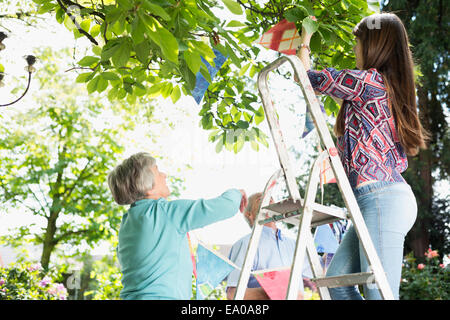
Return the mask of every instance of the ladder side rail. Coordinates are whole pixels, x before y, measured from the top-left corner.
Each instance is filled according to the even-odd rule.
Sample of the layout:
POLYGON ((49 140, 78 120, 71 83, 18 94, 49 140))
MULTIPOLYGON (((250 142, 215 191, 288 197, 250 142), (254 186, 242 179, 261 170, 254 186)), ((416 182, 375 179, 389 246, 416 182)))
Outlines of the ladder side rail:
POLYGON ((349 211, 349 215, 353 223, 355 229, 362 244, 366 258, 374 273, 381 294, 384 299, 392 300, 394 298, 385 273, 361 213, 352 189, 348 180, 325 121, 321 113, 319 104, 309 80, 309 78, 299 58, 295 56, 289 56, 288 59, 294 67, 294 71, 299 79, 303 93, 306 98, 306 102, 318 131, 320 138, 329 154, 330 163, 345 203, 349 211))
MULTIPOLYGON (((317 250, 314 244, 314 239, 312 236, 311 232, 307 234, 307 245, 306 247, 309 261, 313 275, 313 279, 316 278, 321 278, 325 276, 322 266, 320 262, 320 258, 317 252, 317 250)), ((331 300, 331 296, 327 287, 322 287, 318 286, 317 289, 318 289, 321 300, 331 300)))
POLYGON ((269 126, 278 156, 280 164, 283 170, 286 181, 286 185, 291 198, 295 201, 299 200, 302 205, 303 204, 297 184, 295 180, 295 176, 292 168, 289 162, 289 157, 281 131, 278 119, 275 112, 275 109, 272 102, 267 81, 269 72, 276 69, 286 61, 285 57, 281 57, 263 68, 258 75, 258 88, 269 126))
POLYGON ((327 154, 323 151, 313 164, 306 189, 303 211, 303 214, 300 221, 293 261, 292 265, 286 299, 292 300, 297 299, 300 278, 302 278, 303 268, 307 245, 306 245, 308 238, 307 233, 311 234, 311 225, 313 210, 312 205, 315 201, 319 181, 320 163, 327 154))
POLYGON ((250 276, 255 256, 258 248, 263 227, 263 225, 257 222, 263 218, 266 210, 262 209, 270 203, 272 189, 277 179, 281 176, 282 170, 280 169, 275 172, 268 181, 265 187, 259 208, 258 209, 258 213, 255 219, 253 227, 246 254, 239 278, 237 287, 235 293, 234 300, 244 300, 245 293, 250 276))

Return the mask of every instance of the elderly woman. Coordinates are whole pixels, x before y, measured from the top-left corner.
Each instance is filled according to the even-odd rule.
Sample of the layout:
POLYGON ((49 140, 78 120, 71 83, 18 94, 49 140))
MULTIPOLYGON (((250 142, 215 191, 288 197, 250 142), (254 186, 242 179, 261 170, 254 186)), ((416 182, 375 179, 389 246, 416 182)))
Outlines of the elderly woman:
POLYGON ((243 190, 231 189, 226 191, 219 197, 207 200, 181 200, 167 201, 170 191, 166 184, 166 174, 159 171, 154 158, 147 153, 138 153, 127 159, 110 173, 108 177, 108 183, 115 201, 120 205, 131 205, 129 209, 123 216, 119 233, 118 258, 121 266, 123 289, 120 295, 122 299, 145 300, 162 300, 179 299, 188 300, 191 296, 191 277, 193 269, 190 257, 187 232, 232 217, 240 209, 241 213, 247 204, 247 197, 243 190))

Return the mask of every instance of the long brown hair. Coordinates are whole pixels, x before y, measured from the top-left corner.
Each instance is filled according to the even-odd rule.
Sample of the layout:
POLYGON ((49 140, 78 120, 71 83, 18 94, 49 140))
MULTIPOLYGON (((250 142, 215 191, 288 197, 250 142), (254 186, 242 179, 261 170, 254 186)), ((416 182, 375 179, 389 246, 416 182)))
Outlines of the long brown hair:
MULTIPOLYGON (((388 94, 390 105, 396 125, 399 140, 408 155, 416 155, 420 148, 426 148, 425 142, 428 138, 428 134, 423 128, 418 117, 414 76, 414 63, 410 49, 407 32, 401 20, 394 13, 380 13, 363 18, 355 27, 352 33, 359 39, 362 49, 363 70, 374 68, 381 73, 388 94)), ((343 107, 338 114, 334 133, 339 136, 343 135, 345 121, 343 107)))

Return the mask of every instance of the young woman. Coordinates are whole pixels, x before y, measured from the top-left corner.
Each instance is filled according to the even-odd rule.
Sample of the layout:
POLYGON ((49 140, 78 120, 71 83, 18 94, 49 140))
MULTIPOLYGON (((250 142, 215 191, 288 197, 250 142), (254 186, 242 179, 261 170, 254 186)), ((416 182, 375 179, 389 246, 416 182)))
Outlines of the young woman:
MULTIPOLYGON (((361 20, 353 30, 356 40, 355 53, 357 70, 338 70, 330 67, 320 71, 310 70, 309 50, 309 42, 312 35, 302 31, 302 43, 297 54, 304 64, 315 93, 329 95, 341 104, 334 129, 337 140, 338 151, 373 242, 382 263, 395 298, 398 299, 402 265, 404 237, 414 224, 417 213, 416 199, 410 187, 400 174, 407 169, 407 155, 416 155, 419 148, 425 148, 426 135, 420 123, 417 112, 412 53, 411 55, 407 33, 402 22, 395 14, 389 13, 373 14, 361 20)), ((367 261, 354 228, 349 228, 327 271, 327 276, 332 276, 369 271, 367 261)), ((329 289, 333 299, 363 299, 356 287, 342 287, 329 289)), ((381 299, 377 285, 364 285, 364 299, 381 299)))

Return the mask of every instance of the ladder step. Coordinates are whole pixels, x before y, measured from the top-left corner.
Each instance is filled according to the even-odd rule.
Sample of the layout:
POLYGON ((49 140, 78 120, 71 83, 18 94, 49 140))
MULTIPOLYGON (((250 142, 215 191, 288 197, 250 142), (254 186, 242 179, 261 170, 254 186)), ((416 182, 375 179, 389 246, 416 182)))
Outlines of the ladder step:
MULTIPOLYGON (((300 201, 295 201, 292 199, 288 199, 277 203, 274 203, 262 208, 263 209, 268 210, 276 214, 271 217, 258 222, 262 224, 274 221, 286 220, 286 222, 292 223, 298 226, 300 219, 299 219, 303 209, 300 201)), ((343 209, 323 205, 316 203, 312 204, 313 210, 313 215, 311 225, 313 227, 324 224, 331 223, 338 220, 346 219, 348 218, 346 213, 343 209)))
POLYGON ((356 273, 339 276, 316 278, 310 279, 319 287, 326 287, 331 288, 347 286, 352 286, 360 284, 366 284, 375 283, 375 277, 373 272, 366 272, 364 273, 356 273))

